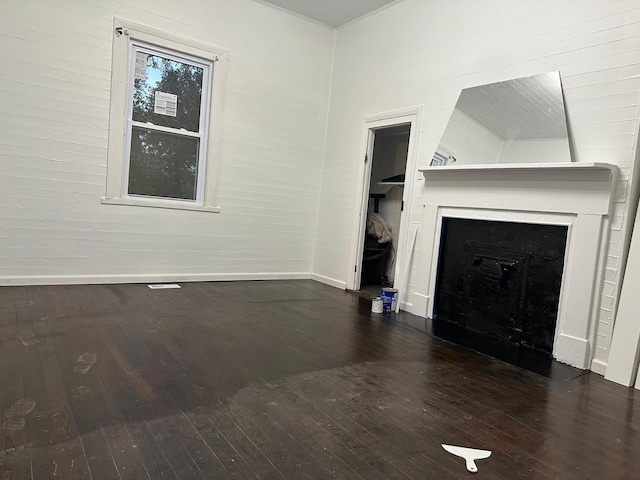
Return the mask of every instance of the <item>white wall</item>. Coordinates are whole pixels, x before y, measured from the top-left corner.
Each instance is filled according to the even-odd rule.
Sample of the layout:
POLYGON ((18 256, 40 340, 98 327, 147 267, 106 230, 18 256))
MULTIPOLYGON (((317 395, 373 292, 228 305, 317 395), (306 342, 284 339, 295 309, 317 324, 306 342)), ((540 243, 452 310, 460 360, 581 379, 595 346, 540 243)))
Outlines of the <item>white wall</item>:
POLYGON ((249 0, 135 0, 1 0, 0 11, 0 283, 50 283, 69 282, 159 279, 260 278, 310 274, 315 231, 335 31, 249 0), (223 209, 221 214, 100 204, 105 192, 111 65, 112 29, 114 15, 175 34, 230 49, 230 55, 217 204, 223 209))
MULTIPOLYGON (((582 0, 578 2, 547 0, 532 2, 505 0, 426 2, 422 0, 407 0, 338 31, 336 54, 318 228, 314 260, 314 273, 343 282, 350 271, 353 225, 357 221, 358 185, 364 133, 363 116, 418 105, 423 105, 422 124, 419 129, 418 165, 428 165, 462 88, 552 71, 561 71, 575 161, 603 161, 618 165, 621 173, 609 232, 604 278, 597 290, 597 331, 594 368, 602 373, 605 368, 618 289, 623 245, 627 235, 628 187, 636 145, 640 84, 640 9, 636 0, 582 0)), ((424 314, 427 270, 433 246, 425 244, 419 237, 410 275, 409 299, 415 312, 424 314)), ((410 213, 412 224, 422 224, 421 182, 417 179, 410 213)))

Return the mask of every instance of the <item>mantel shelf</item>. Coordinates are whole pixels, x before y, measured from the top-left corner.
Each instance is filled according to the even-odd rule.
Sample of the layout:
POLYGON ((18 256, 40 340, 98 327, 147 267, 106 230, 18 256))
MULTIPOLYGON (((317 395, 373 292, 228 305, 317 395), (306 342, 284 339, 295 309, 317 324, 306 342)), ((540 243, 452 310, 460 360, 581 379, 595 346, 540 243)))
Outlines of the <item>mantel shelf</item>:
POLYGON ((602 162, 568 162, 566 163, 534 163, 512 164, 483 164, 461 165, 429 166, 418 167, 418 171, 422 172, 426 175, 430 175, 440 173, 444 173, 465 172, 469 173, 476 172, 497 172, 501 171, 508 172, 528 171, 547 172, 550 174, 561 171, 598 171, 607 170, 613 173, 617 169, 615 165, 602 162))

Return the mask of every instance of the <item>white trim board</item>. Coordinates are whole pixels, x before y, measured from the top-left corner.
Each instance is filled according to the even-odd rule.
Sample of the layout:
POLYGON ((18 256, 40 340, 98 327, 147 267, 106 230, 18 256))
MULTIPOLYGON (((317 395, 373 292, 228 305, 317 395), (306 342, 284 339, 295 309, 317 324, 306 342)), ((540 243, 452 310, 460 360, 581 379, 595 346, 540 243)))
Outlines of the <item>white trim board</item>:
POLYGON ((359 272, 352 267, 361 264, 360 260, 363 254, 366 217, 374 140, 374 131, 403 124, 410 124, 409 144, 405 169, 405 180, 403 192, 403 198, 405 209, 402 213, 397 247, 396 268, 394 278, 401 278, 400 266, 404 263, 405 248, 399 248, 407 245, 409 232, 409 220, 411 216, 412 202, 416 172, 419 130, 422 120, 422 106, 413 106, 405 108, 363 116, 361 153, 358 159, 358 185, 355 191, 357 195, 354 199, 356 207, 352 220, 353 224, 350 241, 349 267, 345 284, 348 289, 356 289, 359 284, 359 272), (364 162, 365 155, 369 157, 370 161, 364 162))
POLYGON ((0 278, 0 286, 60 285, 95 284, 146 283, 165 283, 223 281, 281 280, 290 280, 311 279, 311 274, 307 272, 266 272, 262 273, 246 273, 168 274, 110 275, 41 276, 12 276, 0 278))
POLYGON ((636 296, 640 285, 640 210, 638 210, 633 231, 617 312, 614 325, 605 378, 625 386, 630 386, 635 383, 640 359, 640 324, 637 319, 638 301, 636 296))
POLYGON ((600 375, 604 376, 607 368, 607 363, 599 360, 594 359, 591 363, 591 371, 600 375))

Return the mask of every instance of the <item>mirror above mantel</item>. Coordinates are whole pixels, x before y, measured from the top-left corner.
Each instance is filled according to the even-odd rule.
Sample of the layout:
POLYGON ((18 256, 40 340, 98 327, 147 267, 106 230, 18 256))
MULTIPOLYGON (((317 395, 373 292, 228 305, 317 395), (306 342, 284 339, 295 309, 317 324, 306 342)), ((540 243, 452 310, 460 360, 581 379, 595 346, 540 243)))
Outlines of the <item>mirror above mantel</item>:
POLYGON ((571 160, 563 95, 559 71, 463 89, 432 160, 431 166, 497 165, 567 163, 571 160))

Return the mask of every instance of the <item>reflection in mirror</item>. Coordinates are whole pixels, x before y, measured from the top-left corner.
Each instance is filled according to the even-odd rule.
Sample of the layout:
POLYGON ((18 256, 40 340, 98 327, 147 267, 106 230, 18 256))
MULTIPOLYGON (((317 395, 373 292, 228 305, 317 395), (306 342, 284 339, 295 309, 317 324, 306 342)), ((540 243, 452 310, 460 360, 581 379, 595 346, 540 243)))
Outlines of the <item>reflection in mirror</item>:
POLYGON ((559 72, 548 73, 465 89, 461 93, 431 163, 432 166, 447 165, 537 163, 571 162, 562 89, 559 72))

